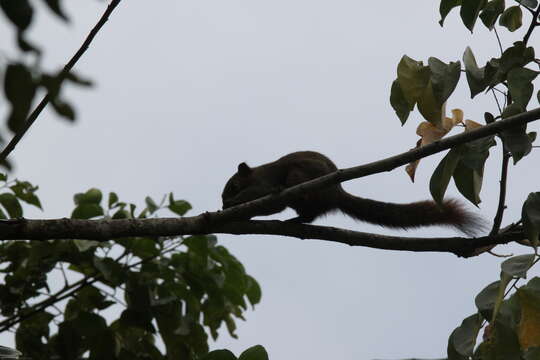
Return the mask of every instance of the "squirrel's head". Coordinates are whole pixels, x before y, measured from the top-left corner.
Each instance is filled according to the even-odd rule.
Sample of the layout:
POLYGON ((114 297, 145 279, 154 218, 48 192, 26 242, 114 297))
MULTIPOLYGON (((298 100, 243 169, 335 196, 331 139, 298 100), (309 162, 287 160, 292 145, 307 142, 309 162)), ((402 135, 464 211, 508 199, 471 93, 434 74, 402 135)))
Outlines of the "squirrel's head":
POLYGON ((238 165, 237 171, 227 182, 222 193, 223 209, 254 200, 269 194, 272 192, 272 185, 268 183, 261 172, 260 168, 252 168, 243 162, 238 165))

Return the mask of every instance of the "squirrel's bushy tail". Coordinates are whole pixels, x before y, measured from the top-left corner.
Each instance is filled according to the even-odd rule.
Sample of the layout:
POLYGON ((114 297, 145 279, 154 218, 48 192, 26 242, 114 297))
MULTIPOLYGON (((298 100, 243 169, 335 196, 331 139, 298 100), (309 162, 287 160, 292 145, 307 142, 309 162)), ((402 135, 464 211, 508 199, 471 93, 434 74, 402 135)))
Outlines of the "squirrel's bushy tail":
POLYGON ((473 236, 486 229, 486 223, 481 217, 467 210, 463 204, 454 199, 444 200, 443 204, 439 205, 433 201, 428 200, 403 204, 389 203, 362 198, 343 192, 342 199, 339 203, 339 209, 348 215, 359 220, 387 227, 405 229, 436 225, 453 227, 466 235, 473 236))

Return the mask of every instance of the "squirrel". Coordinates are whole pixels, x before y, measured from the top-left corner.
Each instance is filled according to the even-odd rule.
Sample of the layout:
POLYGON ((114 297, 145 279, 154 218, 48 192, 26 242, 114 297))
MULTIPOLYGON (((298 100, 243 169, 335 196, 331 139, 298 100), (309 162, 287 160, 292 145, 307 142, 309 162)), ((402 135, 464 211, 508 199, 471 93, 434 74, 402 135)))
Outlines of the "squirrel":
MULTIPOLYGON (((295 198, 279 204, 259 210, 254 216, 269 215, 281 212, 287 207, 294 209, 299 216, 286 221, 298 223, 309 223, 321 216, 334 211, 339 210, 355 219, 385 227, 405 229, 436 225, 453 227, 466 235, 474 235, 484 228, 483 219, 465 209, 462 203, 454 199, 444 200, 442 204, 429 200, 400 204, 378 201, 355 196, 345 191, 339 183, 328 187, 304 193, 295 198)), ((339 170, 335 164, 323 154, 312 151, 301 151, 288 154, 275 161, 252 168, 243 162, 238 165, 238 171, 227 182, 222 193, 223 209, 253 200, 271 194, 277 193, 284 189, 339 170)))

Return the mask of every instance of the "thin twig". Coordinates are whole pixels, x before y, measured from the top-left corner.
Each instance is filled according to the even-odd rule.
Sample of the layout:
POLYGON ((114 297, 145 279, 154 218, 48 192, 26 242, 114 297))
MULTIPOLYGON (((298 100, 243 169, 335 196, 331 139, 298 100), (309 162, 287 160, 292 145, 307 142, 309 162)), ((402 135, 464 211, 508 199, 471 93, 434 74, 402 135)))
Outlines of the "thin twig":
POLYGON ((494 31, 494 33, 495 33, 499 48, 501 54, 502 56, 503 51, 502 44, 496 27, 493 27, 494 31))
POLYGON ((527 43, 534 29, 538 24, 537 20, 540 13, 540 6, 538 6, 538 7, 534 12, 532 15, 532 19, 528 29, 523 39, 523 41, 524 45, 527 45, 527 43))
POLYGON ((505 208, 506 208, 505 203, 507 187, 507 179, 509 160, 510 156, 503 146, 502 155, 501 176, 500 181, 499 198, 497 210, 496 214, 494 218, 493 225, 490 235, 493 236, 499 232, 502 221, 505 208))
POLYGON ((492 88, 491 90, 497 106, 499 111, 500 116, 502 113, 502 109, 499 102, 497 97, 495 93, 495 88, 492 88))
MULTIPOLYGON (((112 0, 98 22, 90 32, 81 46, 78 50, 68 62, 58 76, 58 81, 61 83, 66 77, 70 71, 86 51, 89 47, 94 38, 102 27, 107 22, 108 18, 112 12, 122 0, 112 0)), ((14 135, 14 136, 5 148, 0 153, 0 162, 4 161, 14 149, 26 133, 36 120, 43 110, 51 100, 50 93, 47 93, 29 116, 25 123, 19 132, 14 135)))
MULTIPOLYGON (((70 291, 64 294, 61 294, 67 290, 65 288, 41 302, 30 306, 24 309, 27 312, 14 315, 0 322, 0 333, 9 329, 16 324, 44 310, 44 309, 72 296, 85 287, 91 285, 96 282, 102 280, 102 274, 95 274, 97 275, 87 277, 69 286, 70 291)), ((175 250, 178 245, 172 246, 158 254, 147 257, 142 259, 138 262, 126 267, 126 269, 131 269, 142 264, 175 250)), ((126 255, 127 251, 126 250, 114 261, 118 262, 126 255)))

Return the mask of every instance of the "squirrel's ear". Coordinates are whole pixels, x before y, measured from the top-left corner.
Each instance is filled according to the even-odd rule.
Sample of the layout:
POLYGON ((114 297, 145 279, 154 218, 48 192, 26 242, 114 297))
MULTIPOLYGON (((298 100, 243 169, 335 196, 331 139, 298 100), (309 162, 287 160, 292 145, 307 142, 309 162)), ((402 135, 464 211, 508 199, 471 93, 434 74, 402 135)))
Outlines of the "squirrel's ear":
POLYGON ((243 176, 246 176, 250 174, 252 170, 245 162, 243 162, 238 165, 238 173, 243 176))

